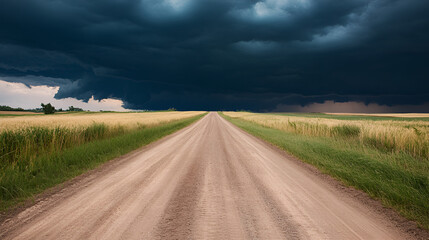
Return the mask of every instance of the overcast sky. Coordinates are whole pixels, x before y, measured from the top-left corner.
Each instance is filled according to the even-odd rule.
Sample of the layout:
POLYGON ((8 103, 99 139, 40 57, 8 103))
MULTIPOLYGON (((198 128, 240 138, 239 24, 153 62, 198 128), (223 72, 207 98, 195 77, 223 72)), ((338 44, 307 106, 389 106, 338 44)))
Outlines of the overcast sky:
POLYGON ((92 109, 164 109, 172 107, 182 110, 228 110, 245 109, 257 111, 323 111, 326 107, 357 111, 408 111, 429 111, 429 1, 421 0, 210 0, 1 0, 0 8, 0 84, 12 83, 26 90, 21 94, 13 93, 14 88, 0 87, 0 105, 11 104, 24 106, 41 105, 33 98, 42 91, 46 94, 44 100, 62 104, 74 103, 85 104, 92 109))

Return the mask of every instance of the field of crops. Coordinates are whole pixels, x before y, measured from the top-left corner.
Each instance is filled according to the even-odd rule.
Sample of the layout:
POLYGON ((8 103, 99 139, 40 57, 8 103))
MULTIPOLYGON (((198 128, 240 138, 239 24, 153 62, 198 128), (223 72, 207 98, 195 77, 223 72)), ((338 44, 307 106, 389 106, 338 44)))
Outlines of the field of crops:
POLYGON ((201 112, 178 112, 174 111, 172 112, 162 112, 122 113, 118 112, 110 113, 89 113, 85 112, 79 113, 72 113, 66 114, 60 113, 49 115, 34 115, 11 117, 6 117, 0 118, 0 132, 6 130, 21 130, 30 127, 46 127, 51 129, 59 127, 68 129, 86 127, 95 123, 100 124, 104 124, 107 126, 119 126, 130 129, 144 125, 146 126, 158 124, 162 122, 167 122, 194 116, 203 113, 201 112))
POLYGON ((7 166, 14 165, 26 165, 41 154, 47 154, 60 151, 69 147, 76 146, 99 139, 103 139, 112 137, 136 130, 153 126, 164 123, 192 117, 202 114, 202 112, 147 112, 143 113, 79 113, 63 114, 43 115, 11 116, 0 118, 0 169, 7 166))
MULTIPOLYGON (((385 152, 392 152, 397 153, 404 152, 420 159, 429 160, 429 121, 418 119, 407 118, 406 120, 399 118, 397 122, 391 118, 384 120, 380 118, 371 119, 371 116, 364 119, 353 120, 353 118, 345 120, 326 117, 315 115, 315 117, 301 116, 299 114, 291 115, 259 114, 244 112, 225 112, 225 116, 236 117, 246 120, 268 127, 278 129, 283 131, 292 132, 307 136, 329 137, 338 138, 342 141, 344 140, 358 142, 363 145, 372 147, 385 152)), ((394 116, 400 116, 399 114, 394 116)))

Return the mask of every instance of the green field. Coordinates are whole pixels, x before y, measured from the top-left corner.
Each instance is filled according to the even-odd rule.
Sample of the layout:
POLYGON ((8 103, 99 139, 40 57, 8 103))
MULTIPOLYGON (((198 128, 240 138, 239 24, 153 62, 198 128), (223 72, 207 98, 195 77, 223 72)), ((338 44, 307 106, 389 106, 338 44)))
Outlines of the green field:
MULTIPOLYGON (((351 129, 338 130, 341 134, 334 133, 337 125, 330 127, 333 135, 318 135, 313 132, 300 132, 294 130, 292 120, 288 119, 285 124, 292 125, 292 128, 279 129, 281 125, 278 121, 264 122, 259 119, 265 118, 270 119, 270 114, 250 115, 235 113, 226 113, 221 115, 234 124, 253 135, 273 144, 302 160, 315 166, 323 172, 328 174, 348 185, 364 191, 372 197, 381 201, 385 206, 392 207, 402 215, 417 222, 424 228, 429 229, 429 160, 425 157, 416 157, 406 151, 380 149, 374 146, 365 144, 359 141, 360 129, 356 130, 356 126, 351 129)), ((341 120, 348 121, 347 118, 340 116, 341 120)), ((310 123, 306 122, 306 127, 311 127, 310 123)), ((309 117, 315 117, 311 113, 309 117)), ((306 117, 300 114, 299 117, 306 117)), ((374 130, 379 131, 379 128, 374 130)))

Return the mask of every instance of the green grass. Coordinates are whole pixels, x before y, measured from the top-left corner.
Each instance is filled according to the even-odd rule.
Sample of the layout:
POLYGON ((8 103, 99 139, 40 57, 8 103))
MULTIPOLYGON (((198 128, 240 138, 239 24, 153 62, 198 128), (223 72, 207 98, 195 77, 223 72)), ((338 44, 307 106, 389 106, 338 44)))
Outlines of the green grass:
POLYGON ((337 115, 321 113, 271 113, 269 114, 288 116, 300 117, 317 118, 333 119, 342 120, 361 120, 382 121, 389 121, 387 120, 394 121, 429 121, 429 117, 421 117, 409 118, 401 117, 379 116, 374 116, 352 115, 337 115))
POLYGON ((141 147, 172 133, 189 125, 202 117, 204 114, 198 116, 166 123, 148 128, 143 128, 111 138, 95 140, 76 147, 68 148, 64 150, 51 152, 39 156, 31 161, 25 161, 20 164, 12 164, 1 169, 0 178, 0 211, 4 211, 47 189, 63 182, 96 167, 102 163, 141 147))
MULTIPOLYGON (((271 143, 277 146, 302 160, 315 166, 323 172, 328 174, 348 185, 364 191, 374 198, 379 200, 386 206, 394 208, 402 215, 419 223, 423 227, 429 230, 429 162, 416 159, 405 153, 388 153, 353 143, 353 141, 344 141, 340 138, 305 136, 296 133, 286 132, 280 130, 264 127, 255 123, 236 118, 232 118, 222 114, 222 116, 234 124, 253 135, 271 143)), ((338 131, 348 136, 355 134, 355 130, 347 130, 343 129, 338 131)))
POLYGON ((357 126, 347 125, 337 125, 339 126, 334 126, 332 130, 334 134, 334 135, 342 137, 358 137, 360 133, 361 129, 357 126))

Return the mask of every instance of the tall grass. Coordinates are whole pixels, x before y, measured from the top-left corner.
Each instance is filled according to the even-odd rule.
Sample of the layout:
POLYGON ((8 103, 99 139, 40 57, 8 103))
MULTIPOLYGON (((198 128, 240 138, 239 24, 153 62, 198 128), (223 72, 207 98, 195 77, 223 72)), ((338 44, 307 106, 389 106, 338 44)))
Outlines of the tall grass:
POLYGON ((21 167, 25 167, 40 155, 57 153, 69 148, 97 140, 109 138, 117 136, 133 131, 137 131, 143 128, 155 126, 172 121, 188 118, 202 114, 203 112, 153 112, 149 113, 81 113, 32 116, 33 115, 4 118, 0 119, 0 170, 8 166, 21 167))
POLYGON ((360 133, 361 129, 357 126, 349 125, 338 125, 336 126, 335 126, 331 129, 332 133, 338 136, 345 137, 358 137, 360 133))
POLYGON ((429 121, 396 121, 392 120, 380 121, 375 121, 366 119, 362 120, 347 120, 307 117, 291 116, 237 112, 225 112, 225 115, 250 121, 264 126, 307 136, 328 137, 344 141, 356 142, 362 145, 371 147, 386 152, 401 153, 401 152, 409 154, 419 159, 425 160, 429 160, 429 121))
POLYGON ((38 156, 42 154, 48 154, 61 151, 70 147, 79 145, 96 140, 116 136, 124 133, 129 130, 120 125, 112 127, 101 123, 93 123, 92 125, 84 127, 76 127, 72 128, 60 127, 51 128, 45 127, 32 127, 15 130, 7 130, 0 133, 0 169, 12 165, 22 166, 30 162, 38 156))

